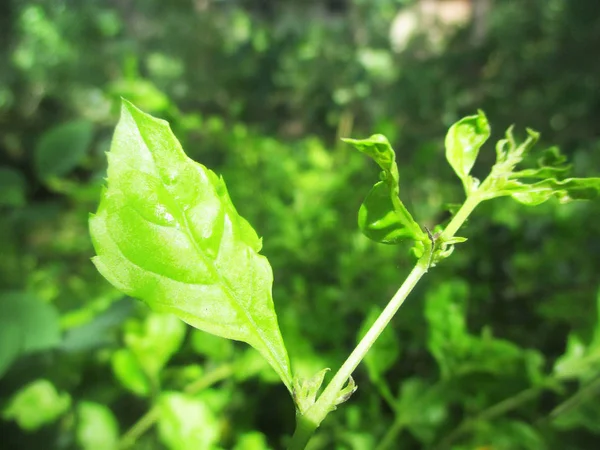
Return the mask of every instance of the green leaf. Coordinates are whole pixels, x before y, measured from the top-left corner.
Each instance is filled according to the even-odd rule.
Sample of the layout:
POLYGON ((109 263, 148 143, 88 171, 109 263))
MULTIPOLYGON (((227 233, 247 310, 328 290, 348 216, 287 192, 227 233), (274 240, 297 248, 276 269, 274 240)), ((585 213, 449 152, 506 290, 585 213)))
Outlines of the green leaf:
POLYGON ((584 428, 595 434, 600 434, 600 402, 598 402, 598 389, 589 392, 586 396, 576 403, 574 407, 568 408, 560 413, 557 417, 552 420, 552 425, 560 430, 571 430, 580 428, 584 428))
POLYGON ((21 172, 8 167, 0 167, 0 207, 3 206, 17 207, 22 206, 26 203, 25 195, 27 182, 21 172))
POLYGON ((303 414, 314 404, 318 393, 322 385, 326 373, 331 369, 325 368, 309 379, 304 379, 296 377, 293 382, 293 397, 300 413, 303 414))
POLYGON ((505 340, 494 338, 489 328, 484 328, 480 336, 469 334, 466 323, 466 298, 468 294, 468 286, 463 281, 451 280, 428 292, 426 299, 425 313, 429 326, 428 348, 438 363, 443 379, 449 379, 453 377, 473 373, 487 373, 495 375, 501 375, 520 372, 531 356, 514 344, 505 340))
POLYGON ((3 323, 0 327, 0 379, 18 357, 21 351, 21 349, 23 338, 21 330, 18 324, 14 323, 3 323))
POLYGON ((78 166, 89 149, 93 136, 93 127, 91 123, 85 120, 76 120, 59 125, 51 129, 42 135, 35 148, 34 159, 35 168, 39 179, 45 180, 51 177, 60 177, 66 175, 73 169, 78 166))
POLYGON ((120 118, 109 155, 108 188, 103 194, 97 213, 90 218, 90 229, 97 256, 93 260, 99 271, 115 286, 128 295, 141 299, 157 311, 169 312, 195 327, 216 335, 249 343, 265 357, 291 392, 291 375, 288 357, 278 325, 271 294, 272 272, 267 259, 259 254, 261 241, 247 221, 238 214, 229 197, 224 181, 209 170, 187 157, 166 122, 146 115, 124 100, 120 118))
POLYGON ((512 174, 515 167, 518 164, 524 159, 539 139, 540 134, 534 130, 528 128, 527 131, 528 136, 526 140, 518 145, 513 133, 513 125, 506 130, 505 139, 498 141, 496 147, 497 158, 491 174, 494 181, 506 179, 512 174))
POLYGON ((30 293, 18 291, 8 291, 0 294, 0 377, 8 369, 13 360, 20 355, 57 347, 61 341, 59 315, 54 305, 42 302, 30 293))
POLYGON ((564 203, 576 200, 590 200, 600 197, 600 178, 564 178, 570 169, 570 165, 566 164, 566 157, 555 147, 548 149, 538 161, 538 168, 514 171, 515 166, 521 162, 540 137, 538 133, 528 128, 528 137, 522 144, 518 145, 513 135, 512 127, 507 130, 505 139, 499 141, 497 145, 497 161, 490 174, 480 189, 480 194, 484 200, 504 196, 510 196, 518 202, 531 206, 539 205, 553 197, 564 203), (541 181, 530 183, 524 182, 529 179, 540 179, 541 181))
POLYGON ((486 117, 483 111, 478 111, 478 115, 468 116, 460 120, 451 126, 445 138, 446 157, 450 165, 463 183, 467 195, 475 187, 474 180, 469 174, 477 158, 481 146, 486 142, 490 135, 490 127, 486 117))
POLYGON ((83 401, 77 405, 77 413, 78 419, 76 433, 78 443, 83 450, 113 450, 117 448, 119 436, 118 423, 115 417, 110 409, 104 405, 92 402, 83 401))
POLYGON ((548 448, 538 430, 528 423, 514 420, 500 419, 486 421, 478 421, 475 427, 472 438, 467 441, 470 444, 465 447, 471 449, 493 448, 495 450, 511 450, 515 449, 524 450, 544 450, 548 448))
POLYGON ((594 335, 588 345, 573 332, 568 337, 564 354, 557 358, 553 370, 555 377, 566 380, 571 379, 576 379, 580 381, 586 382, 595 378, 600 372, 600 290, 596 299, 596 312, 597 316, 594 335))
POLYGON ((437 385, 427 385, 423 380, 416 378, 411 378, 402 383, 396 410, 398 418, 422 444, 427 444, 428 448, 436 436, 438 429, 447 418, 448 413, 447 409, 450 402, 447 394, 437 385))
POLYGON ((261 433, 256 431, 251 431, 243 434, 238 438, 235 446, 232 450, 270 450, 271 448, 268 444, 267 439, 265 435, 261 433))
POLYGON ((6 420, 15 420, 23 430, 31 431, 36 430, 41 427, 54 421, 68 410, 71 403, 71 399, 68 393, 59 394, 53 384, 49 380, 40 379, 27 385, 17 392, 9 402, 1 416, 6 420))
POLYGON ((157 422, 160 440, 171 450, 214 450, 214 445, 218 443, 220 434, 220 425, 218 419, 203 401, 184 394, 172 392, 166 392, 161 395, 158 402, 159 417, 157 422))
POLYGON ((560 181, 553 179, 548 179, 532 184, 525 184, 518 182, 510 182, 502 190, 497 192, 501 195, 509 195, 518 202, 530 206, 535 206, 544 202, 553 197, 558 199, 559 203, 566 203, 577 200, 591 200, 600 197, 600 178, 570 178, 560 181))
POLYGON ((146 397, 151 394, 152 387, 140 364, 133 353, 128 349, 119 349, 111 356, 111 362, 114 375, 124 387, 139 396, 146 397))
POLYGON ((194 330, 191 336, 191 343, 194 351, 211 359, 214 361, 226 361, 231 359, 234 354, 234 347, 231 341, 198 330, 194 330))
MULTIPOLYGON (((370 379, 375 382, 382 379, 385 374, 394 364, 397 360, 400 354, 400 345, 396 334, 392 326, 388 325, 374 343, 363 360, 367 369, 370 379)), ((382 309, 377 306, 373 306, 363 323, 357 335, 357 341, 361 340, 382 312, 382 309)))
POLYGON ((354 146, 360 151, 371 157, 383 170, 380 175, 381 181, 375 184, 360 207, 358 218, 358 223, 361 230, 367 237, 377 242, 389 244, 395 244, 406 239, 413 239, 417 241, 427 241, 427 236, 420 228, 399 198, 399 177, 398 170, 395 160, 395 153, 385 136, 377 134, 367 139, 360 140, 352 139, 343 139, 343 141, 354 146))
POLYGON ((126 345, 133 354, 148 378, 154 382, 158 381, 160 372, 169 360, 179 349, 185 336, 186 328, 183 322, 171 314, 150 313, 143 322, 133 321, 127 324, 124 338, 126 345))

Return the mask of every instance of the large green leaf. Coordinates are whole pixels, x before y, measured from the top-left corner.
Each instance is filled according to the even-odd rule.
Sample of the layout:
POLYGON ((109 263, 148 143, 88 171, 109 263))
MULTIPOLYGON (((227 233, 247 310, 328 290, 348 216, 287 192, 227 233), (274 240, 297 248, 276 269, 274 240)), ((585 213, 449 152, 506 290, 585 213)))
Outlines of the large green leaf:
POLYGON ((367 139, 344 139, 344 142, 351 144, 359 150, 372 158, 382 169, 379 182, 375 184, 361 205, 358 216, 359 227, 366 236, 377 242, 389 244, 394 244, 406 239, 413 239, 421 242, 427 240, 427 236, 421 229, 399 198, 399 176, 395 158, 395 153, 385 136, 377 134, 367 139))
POLYGON ((249 343, 265 357, 291 392, 291 376, 288 357, 278 325, 271 294, 272 272, 267 259, 259 253, 262 243, 248 222, 238 214, 229 197, 224 181, 211 171, 187 157, 166 122, 145 114, 124 100, 121 115, 109 154, 108 187, 103 194, 97 213, 90 218, 90 229, 97 256, 93 260, 99 271, 115 286, 128 295, 141 299, 156 310, 172 313, 193 326, 216 335, 249 343))

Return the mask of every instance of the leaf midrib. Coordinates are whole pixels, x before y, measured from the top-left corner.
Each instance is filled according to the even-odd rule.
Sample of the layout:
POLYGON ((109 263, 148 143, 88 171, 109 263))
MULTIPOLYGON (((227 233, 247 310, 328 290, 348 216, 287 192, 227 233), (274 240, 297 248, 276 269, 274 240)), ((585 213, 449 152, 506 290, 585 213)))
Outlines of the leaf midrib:
MULTIPOLYGON (((209 261, 206 265, 211 272, 225 287, 224 291, 235 309, 246 317, 251 326, 271 356, 273 361, 280 363, 276 353, 264 335, 261 329, 256 323, 248 311, 242 307, 239 301, 234 289, 230 284, 227 279, 222 276, 215 266, 213 261, 197 243, 191 231, 186 211, 182 209, 178 202, 168 189, 159 173, 157 178, 160 183, 171 200, 173 205, 178 208, 179 216, 183 218, 183 230, 197 252, 204 262, 209 261)), ((136 120, 132 117, 136 125, 137 130, 151 156, 155 171, 158 172, 156 159, 148 144, 147 140, 138 125, 136 120)), ((197 163, 189 158, 184 154, 187 161, 197 167, 197 163)), ((286 376, 289 375, 289 367, 282 367, 286 376)), ((226 208, 224 208, 223 221, 227 214, 226 208)), ((223 236, 222 234, 218 247, 220 248, 223 236)), ((219 194, 214 192, 215 195, 220 198, 219 194)), ((252 267, 253 274, 255 272, 254 267, 252 267)), ((289 380, 285 380, 286 384, 289 380)), ((248 248, 246 244, 243 245, 248 248)), ((146 219, 142 216, 145 221, 146 219)))

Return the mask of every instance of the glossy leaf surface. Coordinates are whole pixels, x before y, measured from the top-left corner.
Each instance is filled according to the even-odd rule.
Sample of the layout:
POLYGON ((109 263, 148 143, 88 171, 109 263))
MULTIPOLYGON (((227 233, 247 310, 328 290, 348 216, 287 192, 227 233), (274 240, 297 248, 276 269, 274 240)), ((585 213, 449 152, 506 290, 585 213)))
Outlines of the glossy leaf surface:
POLYGON ((99 271, 115 286, 128 295, 141 299, 157 311, 169 312, 195 327, 216 335, 249 343, 265 357, 290 390, 291 378, 288 356, 279 329, 271 295, 272 273, 268 260, 260 254, 261 241, 247 221, 238 214, 229 197, 224 181, 211 171, 187 157, 166 122, 146 115, 124 100, 122 112, 109 155, 108 187, 103 194, 97 213, 90 218, 90 229, 97 256, 93 260, 99 271))
POLYGON ((381 181, 375 184, 361 205, 358 216, 359 227, 366 236, 377 242, 389 244, 394 244, 406 239, 413 239, 417 241, 426 240, 426 236, 399 198, 399 176, 395 158, 395 153, 386 137, 378 134, 362 140, 350 139, 344 139, 344 142, 351 144, 363 153, 369 156, 381 167, 382 171, 380 175, 381 181))
POLYGON ((481 146, 486 142, 490 135, 490 127, 486 117, 482 111, 478 111, 478 115, 468 116, 462 119, 450 127, 445 139, 446 157, 450 165, 463 183, 468 194, 471 184, 469 174, 477 158, 481 146))

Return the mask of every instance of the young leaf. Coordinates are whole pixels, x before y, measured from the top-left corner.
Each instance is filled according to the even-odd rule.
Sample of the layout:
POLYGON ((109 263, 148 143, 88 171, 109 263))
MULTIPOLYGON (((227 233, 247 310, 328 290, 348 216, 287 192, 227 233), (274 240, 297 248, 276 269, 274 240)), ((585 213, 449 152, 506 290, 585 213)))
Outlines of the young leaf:
POLYGON ((480 192, 483 198, 488 199, 503 196, 510 196, 518 202, 531 206, 538 205, 553 197, 564 203, 575 200, 589 200, 600 196, 600 178, 573 178, 563 179, 570 169, 570 165, 566 163, 566 157, 555 147, 548 149, 538 161, 538 168, 514 171, 515 166, 521 162, 539 138, 539 134, 532 129, 527 130, 528 138, 518 146, 513 136, 512 127, 507 130, 506 138, 497 143, 497 161, 493 168, 489 177, 481 187, 480 192), (525 183, 528 178, 542 180, 534 183, 525 183))
POLYGON ((365 140, 343 139, 344 142, 354 145, 358 150, 373 158, 381 168, 381 181, 375 184, 367 196, 360 208, 358 216, 359 227, 366 236, 377 242, 389 244, 395 244, 408 238, 418 241, 427 240, 427 236, 417 224, 399 198, 399 179, 398 170, 395 160, 395 153, 387 139, 382 135, 374 135, 365 140))
POLYGON ((450 127, 445 139, 446 157, 450 165, 463 183, 467 195, 472 189, 474 180, 469 174, 476 160, 480 148, 486 142, 490 135, 490 127, 486 117, 483 111, 478 111, 478 115, 468 116, 462 119, 450 127))
POLYGON ((560 181, 551 178, 532 184, 512 183, 503 190, 504 193, 508 193, 514 199, 521 203, 531 206, 535 206, 540 204, 552 197, 556 197, 560 203, 566 203, 575 200, 591 200, 600 196, 600 178, 572 178, 560 181))
POLYGON ((90 218, 90 229, 97 256, 92 260, 100 272, 116 287, 128 295, 141 299, 157 311, 172 313, 196 328, 227 338, 246 342, 256 348, 267 360, 291 392, 291 376, 288 357, 278 325, 271 294, 272 272, 267 259, 259 253, 262 243, 248 222, 238 214, 229 197, 224 181, 210 170, 187 157, 166 122, 144 114, 127 101, 123 101, 121 115, 109 154, 108 187, 103 193, 97 213, 90 218))
POLYGON ((319 390, 324 380, 326 373, 331 369, 325 368, 320 371, 312 377, 308 379, 294 378, 293 385, 293 393, 295 402, 301 414, 304 414, 315 402, 319 390))

